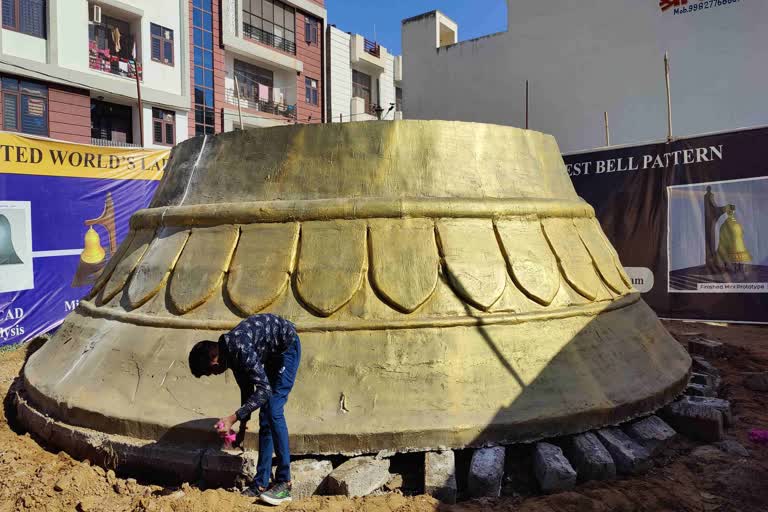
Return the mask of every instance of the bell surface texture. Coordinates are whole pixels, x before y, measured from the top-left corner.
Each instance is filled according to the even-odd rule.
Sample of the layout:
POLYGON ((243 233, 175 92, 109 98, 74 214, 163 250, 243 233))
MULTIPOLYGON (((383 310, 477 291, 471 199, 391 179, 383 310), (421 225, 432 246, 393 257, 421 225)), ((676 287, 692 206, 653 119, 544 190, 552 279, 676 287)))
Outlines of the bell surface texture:
POLYGON ((720 228, 719 237, 718 255, 726 263, 738 264, 751 263, 752 259, 751 255, 744 241, 743 232, 743 228, 735 217, 733 210, 729 210, 727 218, 720 228))
MULTIPOLYGON (((84 429, 102 445, 117 436, 197 448, 212 435, 212 423, 239 407, 239 392, 231 373, 195 380, 186 364, 189 351, 201 339, 216 339, 250 314, 275 313, 295 322, 302 342, 302 362, 286 410, 292 454, 374 453, 380 450, 407 451, 514 443, 580 432, 648 414, 676 398, 687 384, 691 361, 684 348, 671 337, 632 285, 590 206, 576 195, 553 136, 509 127, 442 121, 401 121, 289 126, 195 138, 177 146, 150 208, 133 214, 130 233, 106 266, 91 293, 66 320, 55 336, 31 357, 24 370, 24 402, 28 415, 46 415, 62 424, 84 429)), ((253 417, 247 442, 257 446, 258 421, 253 417)))
POLYGON ((0 214, 0 265, 20 264, 23 263, 17 254, 13 245, 11 225, 8 219, 5 215, 0 214))

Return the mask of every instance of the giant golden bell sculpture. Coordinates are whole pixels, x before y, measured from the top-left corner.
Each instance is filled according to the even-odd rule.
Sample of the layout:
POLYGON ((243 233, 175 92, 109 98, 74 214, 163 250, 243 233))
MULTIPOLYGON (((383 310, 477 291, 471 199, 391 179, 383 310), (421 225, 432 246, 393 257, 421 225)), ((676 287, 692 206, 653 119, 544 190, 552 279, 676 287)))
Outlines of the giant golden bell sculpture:
MULTIPOLYGON (((296 323, 303 343, 303 360, 287 410, 293 454, 362 453, 383 450, 418 450, 528 441, 617 423, 652 412, 683 392, 692 361, 635 291, 589 205, 576 195, 553 137, 532 131, 473 123, 406 121, 279 127, 193 139, 178 146, 150 208, 134 214, 130 233, 102 274, 93 291, 25 367, 23 400, 28 415, 45 414, 62 423, 103 433, 102 443, 115 436, 193 444, 211 432, 211 420, 234 411, 240 398, 232 375, 194 379, 186 366, 188 350, 200 339, 213 339, 251 313, 273 312, 296 323)), ((249 441, 255 447, 256 420, 249 441)))

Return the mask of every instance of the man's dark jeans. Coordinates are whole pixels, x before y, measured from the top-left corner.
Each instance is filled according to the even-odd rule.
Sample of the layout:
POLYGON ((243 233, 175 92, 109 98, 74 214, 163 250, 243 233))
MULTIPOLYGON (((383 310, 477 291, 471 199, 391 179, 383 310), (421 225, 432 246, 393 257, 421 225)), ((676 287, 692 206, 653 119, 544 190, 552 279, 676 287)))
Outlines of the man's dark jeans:
POLYGON ((273 451, 276 455, 277 468, 274 482, 291 482, 290 465, 289 433, 284 414, 284 407, 294 384, 301 357, 301 346, 298 336, 292 346, 282 354, 273 358, 264 366, 272 389, 272 395, 268 402, 261 407, 259 414, 259 450, 256 476, 252 484, 267 489, 270 480, 273 451))

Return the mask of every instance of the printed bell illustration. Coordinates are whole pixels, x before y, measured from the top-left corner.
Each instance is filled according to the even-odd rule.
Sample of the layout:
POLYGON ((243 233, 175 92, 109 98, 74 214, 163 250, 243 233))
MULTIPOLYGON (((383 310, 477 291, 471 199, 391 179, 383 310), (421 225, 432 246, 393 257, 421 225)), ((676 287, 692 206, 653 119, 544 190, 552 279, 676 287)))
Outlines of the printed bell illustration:
MULTIPOLYGON (((287 409, 292 455, 376 453, 381 450, 416 451, 526 442, 590 430, 652 413, 684 392, 692 362, 683 346, 671 337, 631 283, 589 204, 577 196, 553 136, 504 126, 439 121, 375 121, 363 123, 292 125, 193 138, 176 146, 150 207, 133 214, 126 239, 109 260, 91 291, 56 333, 25 365, 19 415, 31 431, 44 430, 53 421, 62 432, 47 438, 90 460, 134 461, 141 454, 142 470, 207 471, 200 461, 208 443, 221 443, 211 428, 215 420, 236 410, 240 396, 231 374, 195 379, 186 365, 190 348, 201 339, 215 339, 253 313, 275 313, 294 322, 302 341, 302 363, 287 409)), ((257 443, 258 421, 251 421, 245 442, 257 443)))
POLYGON ((95 219, 86 220, 84 225, 88 226, 84 239, 84 249, 81 255, 75 275, 71 284, 73 288, 91 285, 95 282, 102 271, 106 262, 107 254, 101 243, 100 235, 92 226, 99 225, 105 229, 109 238, 109 256, 113 255, 117 248, 115 226, 115 216, 114 205, 111 193, 107 193, 104 210, 101 216, 95 219))
POLYGON ((717 252, 720 261, 728 268, 732 268, 738 271, 742 271, 744 264, 752 263, 752 258, 750 253, 744 242, 743 228, 735 217, 735 206, 729 205, 726 210, 727 218, 720 228, 719 235, 719 242, 717 252))
POLYGON ((0 214, 0 265, 4 265, 19 264, 23 263, 19 257, 13 245, 11 224, 5 215, 0 214))

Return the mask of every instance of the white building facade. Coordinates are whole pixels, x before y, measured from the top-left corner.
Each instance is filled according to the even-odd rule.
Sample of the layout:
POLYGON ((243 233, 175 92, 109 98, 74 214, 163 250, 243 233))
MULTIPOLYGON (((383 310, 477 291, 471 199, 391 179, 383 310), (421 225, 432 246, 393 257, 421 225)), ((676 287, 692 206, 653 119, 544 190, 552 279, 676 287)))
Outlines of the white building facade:
POLYGON ((386 120, 398 120, 403 118, 402 111, 403 89, 402 85, 403 73, 402 57, 389 54, 388 50, 377 43, 366 39, 361 35, 344 32, 333 26, 329 26, 326 36, 328 70, 327 74, 328 92, 328 119, 332 122, 366 121, 379 119, 386 120))
POLYGON ((530 83, 529 128, 554 134, 565 152, 605 146, 604 112, 608 112, 612 143, 624 144, 663 139, 667 134, 667 112, 663 57, 667 50, 671 57, 671 88, 674 135, 681 136, 768 124, 766 49, 768 45, 768 2, 740 0, 553 0, 545 1, 508 1, 508 31, 458 43, 458 25, 444 14, 436 11, 402 21, 402 39, 406 95, 403 108, 407 118, 461 120, 525 126, 526 80, 530 83))
POLYGON ((20 99, 3 103, 3 129, 75 142, 122 146, 139 146, 143 140, 145 147, 171 146, 188 138, 188 115, 190 107, 189 28, 189 0, 2 0, 2 32, 0 38, 0 69, 2 94, 20 99), (143 106, 140 116, 138 105, 137 74, 143 106))

